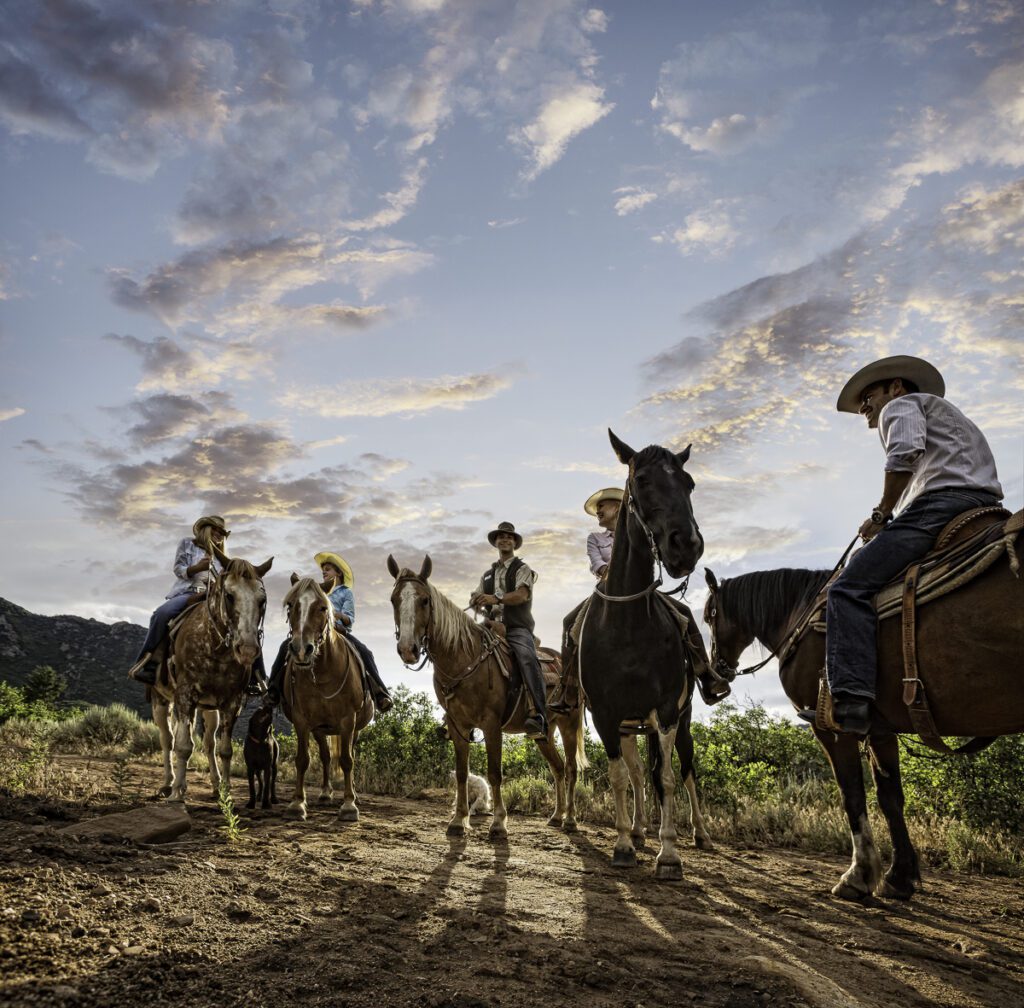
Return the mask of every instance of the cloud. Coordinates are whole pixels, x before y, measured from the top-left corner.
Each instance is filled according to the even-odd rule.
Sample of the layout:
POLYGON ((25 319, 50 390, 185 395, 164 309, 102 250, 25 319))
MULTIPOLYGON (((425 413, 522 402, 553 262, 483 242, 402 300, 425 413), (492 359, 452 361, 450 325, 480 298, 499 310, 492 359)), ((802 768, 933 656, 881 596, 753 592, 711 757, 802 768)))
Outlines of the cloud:
POLYGON ((25 414, 26 410, 20 407, 13 407, 11 408, 0 408, 0 422, 4 422, 25 414))
POLYGON ((513 384, 513 377, 491 373, 482 373, 458 376, 445 376, 434 379, 386 379, 345 383, 334 387, 315 389, 291 389, 276 400, 285 408, 311 412, 326 418, 363 417, 380 417, 390 415, 412 415, 436 409, 461 410, 470 404, 490 399, 513 384))
POLYGON ((740 237, 740 232, 734 219, 735 200, 717 199, 708 206, 688 214, 680 227, 663 232, 655 237, 655 241, 670 241, 685 255, 700 252, 721 257, 733 249, 740 237))
POLYGON ((617 215, 624 216, 641 209, 658 198, 658 194, 641 186, 626 186, 615 189, 613 193, 619 197, 615 203, 614 208, 617 215))
POLYGON ((392 226, 402 220, 415 204, 423 185, 427 162, 425 158, 419 158, 403 175, 402 185, 395 191, 384 194, 382 198, 384 204, 383 208, 364 218, 344 222, 342 227, 349 231, 358 231, 375 230, 392 226))
POLYGON ((614 104, 604 102, 604 89, 589 81, 574 81, 547 99, 532 122, 514 131, 509 138, 527 149, 532 164, 524 171, 524 177, 530 181, 559 161, 572 139, 612 111, 614 104))
POLYGON ((527 218, 519 217, 503 220, 498 219, 487 221, 488 227, 495 229, 502 229, 519 225, 524 222, 527 218))

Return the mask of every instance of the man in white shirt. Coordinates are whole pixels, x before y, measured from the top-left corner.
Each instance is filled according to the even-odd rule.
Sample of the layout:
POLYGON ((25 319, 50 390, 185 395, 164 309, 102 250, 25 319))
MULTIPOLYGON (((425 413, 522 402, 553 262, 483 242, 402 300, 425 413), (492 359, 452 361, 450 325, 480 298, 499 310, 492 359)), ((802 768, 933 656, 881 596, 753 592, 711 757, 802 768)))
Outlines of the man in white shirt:
POLYGON ((938 370, 921 358, 899 356, 881 359, 860 370, 847 382, 837 401, 838 411, 864 414, 870 429, 878 429, 885 455, 883 494, 877 506, 858 531, 867 544, 858 550, 827 593, 826 670, 837 722, 844 731, 865 735, 869 729, 877 674, 876 615, 872 599, 880 589, 931 549, 939 532, 953 517, 972 508, 998 505, 1003 496, 990 446, 979 428, 944 398, 945 384, 938 370))
POLYGON ((589 533, 586 545, 591 571, 599 581, 605 577, 610 561, 614 537, 614 531, 623 495, 622 488, 609 487, 595 492, 584 504, 584 512, 597 518, 600 530, 589 533))

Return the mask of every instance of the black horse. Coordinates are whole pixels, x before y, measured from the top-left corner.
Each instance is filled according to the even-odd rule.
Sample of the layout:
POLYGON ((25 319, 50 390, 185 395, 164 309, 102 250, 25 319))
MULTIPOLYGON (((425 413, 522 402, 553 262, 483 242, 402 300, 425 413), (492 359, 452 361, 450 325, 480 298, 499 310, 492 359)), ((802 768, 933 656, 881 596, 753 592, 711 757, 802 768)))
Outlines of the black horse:
MULTIPOLYGON (((658 559, 672 578, 690 575, 703 552, 704 544, 689 501, 695 482, 684 469, 691 447, 678 454, 656 444, 636 452, 609 431, 610 442, 629 473, 615 532, 614 547, 604 590, 595 591, 579 632, 580 680, 595 728, 609 756, 609 775, 615 798, 617 840, 612 865, 625 867, 636 864, 634 838, 642 842, 642 809, 638 808, 631 826, 626 807, 626 791, 631 779, 641 779, 635 734, 648 735, 652 778, 660 806, 660 847, 655 874, 658 879, 674 880, 682 877, 673 810, 675 783, 671 758, 673 747, 679 752, 682 775, 690 794, 697 839, 699 819, 692 775, 693 744, 690 729, 694 677, 677 610, 658 594, 654 563, 658 559)), ((698 842, 707 838, 701 823, 698 842)))

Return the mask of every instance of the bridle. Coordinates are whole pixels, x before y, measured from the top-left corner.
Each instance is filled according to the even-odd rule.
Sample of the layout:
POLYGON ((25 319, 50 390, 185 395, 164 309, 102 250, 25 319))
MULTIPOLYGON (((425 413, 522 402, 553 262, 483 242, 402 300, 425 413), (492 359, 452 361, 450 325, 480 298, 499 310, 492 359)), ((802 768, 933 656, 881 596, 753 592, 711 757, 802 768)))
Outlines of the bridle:
MULTIPOLYGON (((432 660, 429 652, 429 630, 432 621, 433 609, 430 591, 425 581, 413 574, 397 577, 392 594, 392 603, 401 586, 406 583, 412 582, 423 587, 426 593, 425 597, 427 601, 427 616, 421 637, 415 642, 418 656, 420 659, 419 664, 414 667, 407 664, 403 661, 403 666, 412 671, 421 671, 428 662, 432 660)), ((400 639, 400 629, 397 620, 394 634, 396 642, 400 639)))
MULTIPOLYGON (((316 662, 320 655, 323 648, 335 633, 333 612, 328 600, 328 613, 324 621, 324 626, 316 637, 312 652, 308 660, 299 660, 293 652, 288 658, 293 669, 309 672, 310 680, 314 686, 320 687, 315 672, 316 662)), ((351 656, 346 666, 346 670, 337 689, 333 693, 326 695, 320 694, 322 700, 332 699, 339 694, 348 682, 352 667, 351 656)), ((291 681, 294 698, 294 676, 291 681)), ((291 629, 291 622, 289 613, 289 624, 291 629)))
MULTIPOLYGON (((234 626, 229 622, 225 609, 225 592, 223 586, 223 580, 227 572, 223 570, 220 574, 211 568, 210 577, 206 593, 205 606, 209 624, 217 635, 218 643, 215 650, 230 650, 234 642, 234 626), (216 613, 213 605, 214 595, 216 595, 216 613), (224 628, 218 623, 218 616, 224 628)), ((264 638, 264 628, 265 610, 260 614, 257 630, 257 641, 261 650, 264 638)))

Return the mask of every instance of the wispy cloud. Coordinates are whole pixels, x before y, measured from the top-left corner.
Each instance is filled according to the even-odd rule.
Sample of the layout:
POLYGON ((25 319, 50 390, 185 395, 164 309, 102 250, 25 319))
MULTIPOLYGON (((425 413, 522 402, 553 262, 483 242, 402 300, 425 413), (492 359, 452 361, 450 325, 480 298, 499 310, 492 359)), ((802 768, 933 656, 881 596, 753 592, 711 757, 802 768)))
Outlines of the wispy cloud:
POLYGON ((649 189, 639 186, 626 186, 614 189, 614 195, 619 196, 614 205, 615 213, 620 216, 625 216, 636 211, 653 202, 658 198, 657 194, 649 189))
POLYGON ((20 407, 15 407, 11 408, 4 408, 0 409, 0 422, 4 422, 25 414, 26 410, 20 407))

